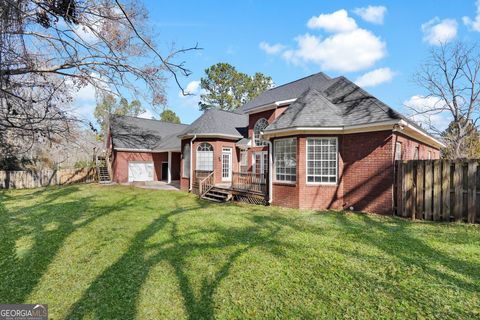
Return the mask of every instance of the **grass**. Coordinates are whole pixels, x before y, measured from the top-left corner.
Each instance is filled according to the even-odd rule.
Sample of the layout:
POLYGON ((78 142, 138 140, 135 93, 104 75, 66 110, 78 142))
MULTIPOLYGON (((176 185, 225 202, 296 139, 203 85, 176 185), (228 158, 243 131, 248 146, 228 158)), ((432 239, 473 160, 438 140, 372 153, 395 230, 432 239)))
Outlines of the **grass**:
POLYGON ((471 225, 410 222, 392 217, 347 213, 302 211, 281 208, 234 204, 211 204, 186 193, 137 189, 121 186, 74 185, 68 187, 0 192, 0 303, 48 303, 50 316, 55 319, 71 318, 76 319, 144 319, 325 318, 452 318, 480 318, 480 227, 471 225))

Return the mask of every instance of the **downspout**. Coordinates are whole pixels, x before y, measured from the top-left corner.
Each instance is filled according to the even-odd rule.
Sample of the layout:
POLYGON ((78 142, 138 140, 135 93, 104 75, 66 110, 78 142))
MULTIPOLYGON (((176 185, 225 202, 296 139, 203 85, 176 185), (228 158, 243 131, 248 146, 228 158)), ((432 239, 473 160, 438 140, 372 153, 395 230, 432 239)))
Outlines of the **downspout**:
POLYGON ((193 142, 196 138, 196 133, 192 139, 191 138, 190 145, 190 172, 189 187, 189 191, 191 192, 193 185, 193 142))
POLYGON ((273 177, 273 160, 272 147, 272 143, 269 139, 268 141, 269 151, 269 183, 268 187, 269 191, 269 199, 268 201, 270 205, 272 203, 273 195, 273 181, 272 183, 273 177))

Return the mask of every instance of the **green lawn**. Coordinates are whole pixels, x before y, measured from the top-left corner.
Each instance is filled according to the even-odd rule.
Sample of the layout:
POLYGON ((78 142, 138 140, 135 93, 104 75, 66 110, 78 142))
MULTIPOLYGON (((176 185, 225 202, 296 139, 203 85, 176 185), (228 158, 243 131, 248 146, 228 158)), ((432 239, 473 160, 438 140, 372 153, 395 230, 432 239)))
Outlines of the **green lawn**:
POLYGON ((480 227, 461 224, 440 224, 411 222, 390 217, 347 213, 302 211, 270 207, 234 204, 212 204, 182 192, 146 190, 119 186, 74 185, 70 187, 0 192, 0 303, 48 303, 51 318, 147 319, 314 318, 480 318, 480 227))

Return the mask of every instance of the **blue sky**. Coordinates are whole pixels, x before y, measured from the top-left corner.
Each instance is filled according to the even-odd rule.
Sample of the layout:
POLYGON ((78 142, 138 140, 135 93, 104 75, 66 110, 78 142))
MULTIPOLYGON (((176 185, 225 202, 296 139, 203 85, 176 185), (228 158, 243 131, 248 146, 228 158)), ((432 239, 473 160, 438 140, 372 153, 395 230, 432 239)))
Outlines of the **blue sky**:
MULTIPOLYGON (((145 1, 157 37, 157 42, 165 46, 173 42, 178 47, 187 47, 198 43, 203 50, 187 54, 182 57, 193 73, 190 77, 181 79, 183 85, 197 95, 193 97, 181 97, 173 81, 169 80, 167 91, 168 107, 176 112, 184 123, 190 123, 201 114, 198 110, 198 81, 204 74, 204 69, 218 62, 227 62, 233 65, 240 71, 250 74, 258 71, 271 76, 278 85, 321 71, 333 77, 343 75, 360 84, 368 91, 394 108, 406 112, 403 105, 407 103, 430 103, 417 97, 424 93, 412 81, 412 75, 426 57, 430 48, 438 45, 439 41, 478 41, 480 34, 480 12, 477 19, 477 5, 474 0, 454 1, 421 1, 206 1, 145 1)), ((78 105, 89 99, 86 90, 77 101, 78 105)), ((445 120, 438 116, 437 125, 445 125, 445 120)))

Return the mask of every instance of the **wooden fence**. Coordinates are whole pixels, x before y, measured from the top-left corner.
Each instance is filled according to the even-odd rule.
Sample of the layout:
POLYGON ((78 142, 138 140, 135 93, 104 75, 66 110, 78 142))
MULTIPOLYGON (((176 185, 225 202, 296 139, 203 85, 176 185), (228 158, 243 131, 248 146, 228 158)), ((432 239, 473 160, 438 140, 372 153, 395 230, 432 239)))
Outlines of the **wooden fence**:
POLYGON ((62 185, 76 183, 86 183, 93 182, 97 180, 96 168, 84 168, 82 169, 71 169, 49 170, 43 170, 35 172, 33 171, 0 171, 0 189, 17 189, 34 188, 55 185, 62 185))
POLYGON ((395 168, 395 197, 396 215, 416 219, 439 221, 463 221, 471 223, 480 223, 480 166, 478 160, 460 161, 453 162, 440 160, 415 160, 411 161, 396 161, 395 168))

